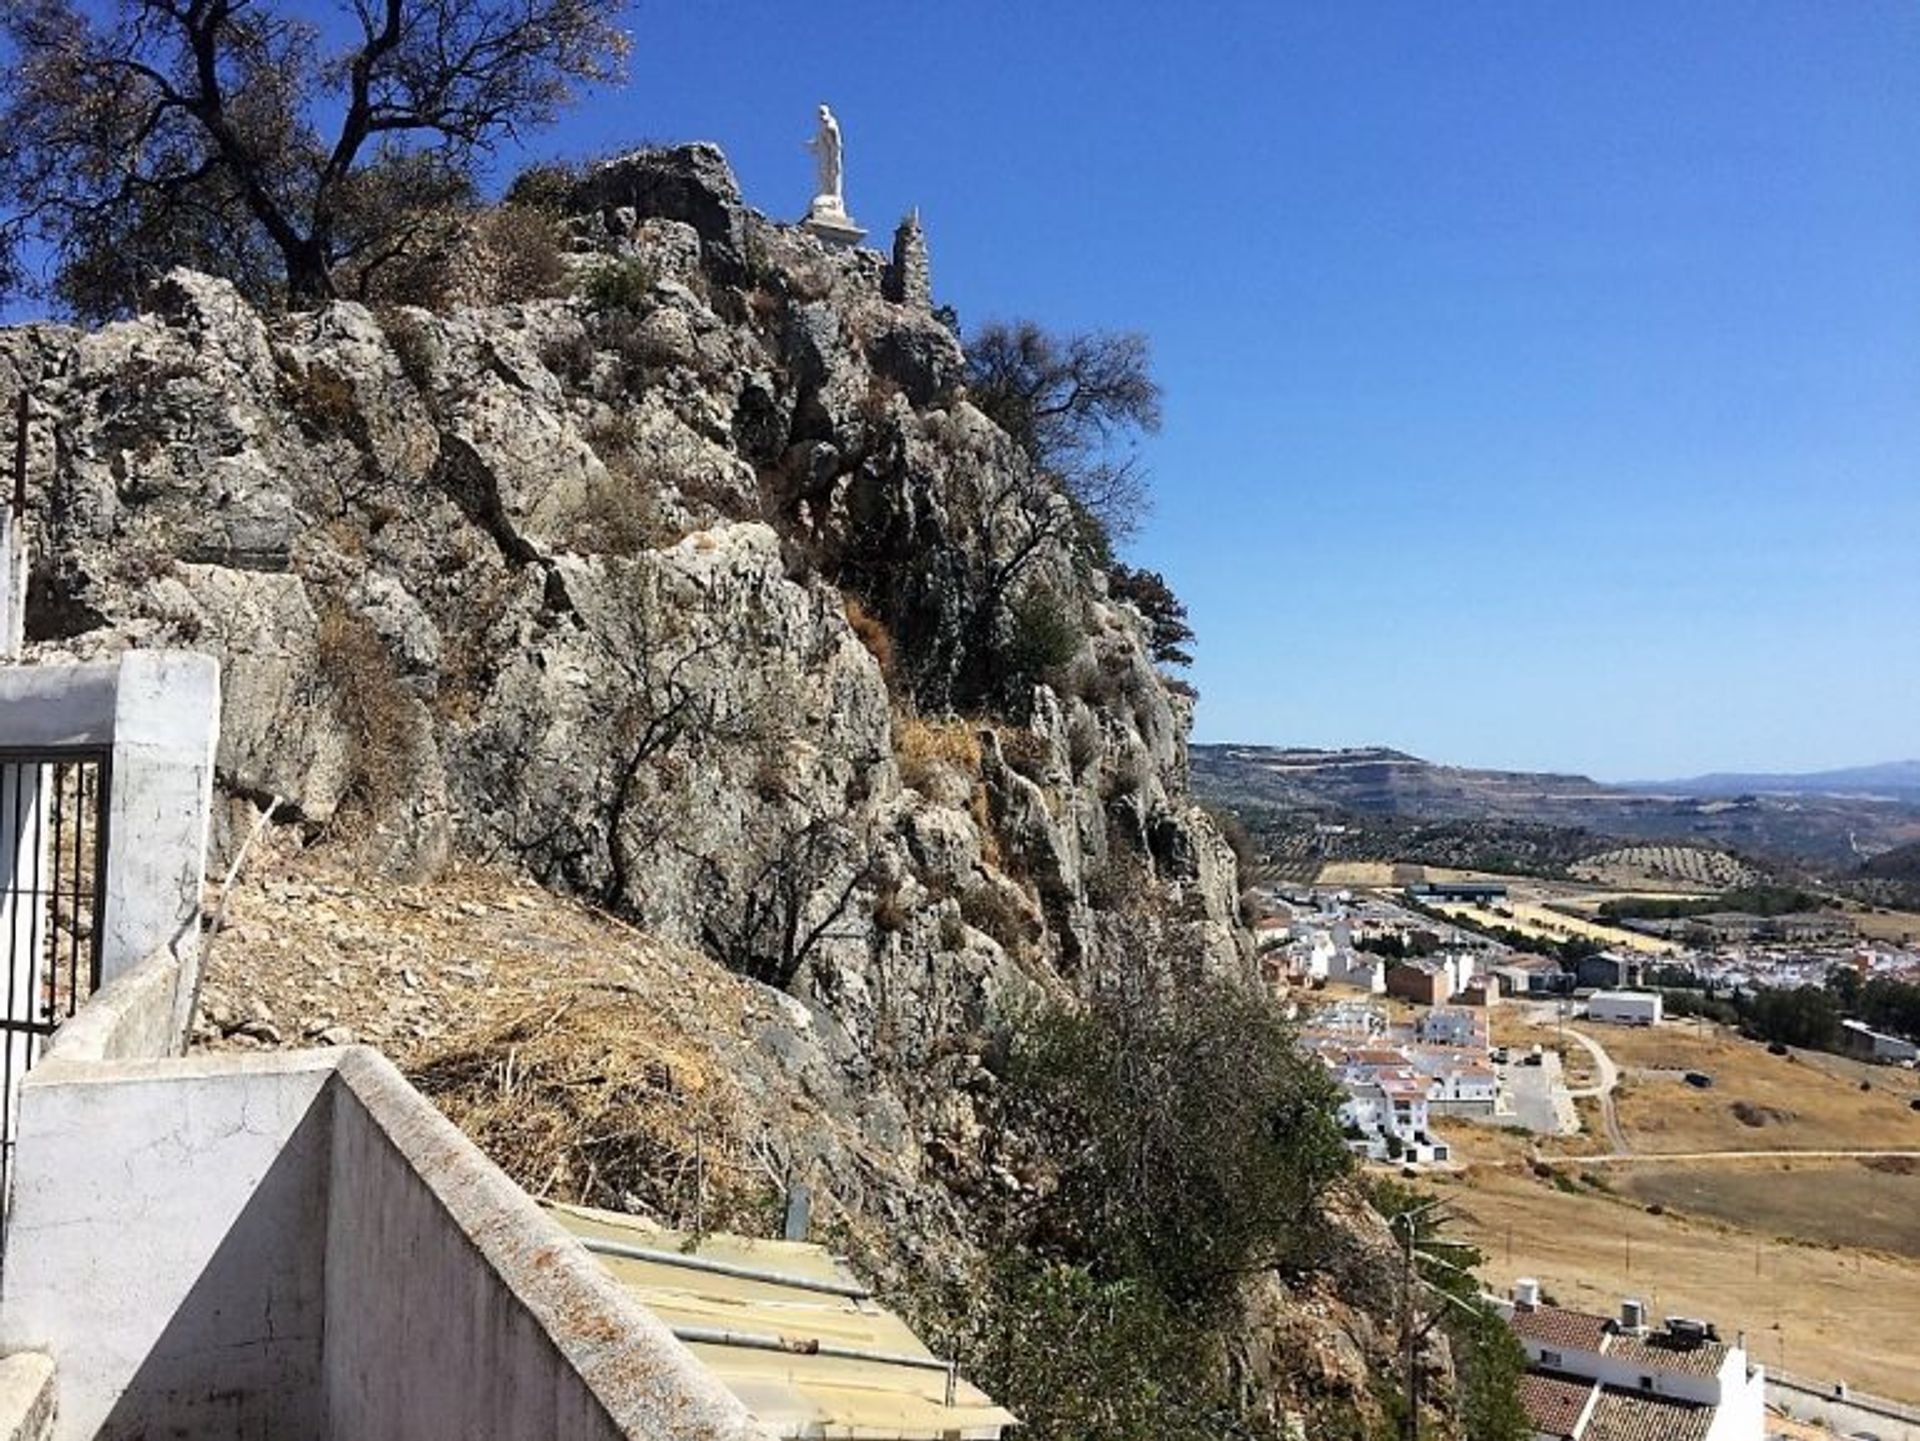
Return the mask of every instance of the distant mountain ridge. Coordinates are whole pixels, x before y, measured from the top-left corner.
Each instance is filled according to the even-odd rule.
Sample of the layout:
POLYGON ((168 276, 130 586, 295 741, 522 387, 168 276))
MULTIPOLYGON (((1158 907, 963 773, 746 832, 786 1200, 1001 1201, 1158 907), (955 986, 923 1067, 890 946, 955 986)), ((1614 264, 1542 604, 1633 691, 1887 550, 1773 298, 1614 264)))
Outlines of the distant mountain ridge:
POLYGON ((1217 744, 1192 746, 1193 786, 1204 799, 1246 813, 1263 812, 1337 823, 1349 817, 1404 820, 1516 823, 1590 833, 1596 838, 1697 844, 1848 871, 1876 853, 1920 839, 1920 762, 1901 762, 1800 776, 1720 775, 1684 781, 1631 785, 1606 784, 1583 775, 1446 766, 1387 747, 1319 748, 1217 744))
POLYGON ((1920 758, 1806 773, 1756 773, 1718 772, 1677 780, 1621 783, 1619 789, 1711 796, 1767 793, 1877 796, 1920 799, 1920 758))

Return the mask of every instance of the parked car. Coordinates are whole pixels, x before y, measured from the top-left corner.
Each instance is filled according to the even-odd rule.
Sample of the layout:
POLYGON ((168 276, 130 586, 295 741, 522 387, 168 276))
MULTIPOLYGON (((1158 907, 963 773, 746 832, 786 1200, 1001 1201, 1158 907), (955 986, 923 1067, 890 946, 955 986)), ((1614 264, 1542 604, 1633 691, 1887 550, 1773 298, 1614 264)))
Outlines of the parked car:
POLYGON ((1776 1056, 1784 1056, 1789 1055, 1789 1048, 1783 1044, 1778 1042, 1770 1042, 1767 1047, 1769 1053, 1776 1056))
POLYGON ((1683 1078, 1686 1084, 1699 1089, 1709 1089, 1714 1085, 1713 1078, 1707 1073, 1696 1071, 1687 1071, 1683 1078))

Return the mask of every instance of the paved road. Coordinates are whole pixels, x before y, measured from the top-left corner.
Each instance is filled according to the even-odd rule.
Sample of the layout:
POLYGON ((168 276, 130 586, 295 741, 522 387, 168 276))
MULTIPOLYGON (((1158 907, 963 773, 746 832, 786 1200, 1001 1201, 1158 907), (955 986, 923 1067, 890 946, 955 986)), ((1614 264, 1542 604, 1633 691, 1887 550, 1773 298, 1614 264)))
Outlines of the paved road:
POLYGON ((1613 1093, 1619 1082, 1619 1068, 1596 1039, 1577 1029, 1568 1027, 1563 1029, 1564 1035, 1584 1047, 1593 1059, 1599 1075, 1597 1084, 1574 1090, 1569 1094, 1575 1097, 1594 1097, 1598 1099, 1602 1122, 1608 1143, 1616 1153, 1624 1154, 1630 1152, 1631 1148, 1619 1123, 1613 1093))

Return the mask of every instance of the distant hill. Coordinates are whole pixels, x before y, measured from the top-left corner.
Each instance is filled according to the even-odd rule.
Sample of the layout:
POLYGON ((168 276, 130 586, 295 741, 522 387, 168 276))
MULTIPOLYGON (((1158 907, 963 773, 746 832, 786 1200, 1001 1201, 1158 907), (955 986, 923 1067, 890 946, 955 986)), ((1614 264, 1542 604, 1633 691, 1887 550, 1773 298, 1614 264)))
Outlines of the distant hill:
POLYGON ((1515 825, 1541 829, 1529 846, 1545 860, 1562 862, 1584 832, 1597 852, 1615 840, 1700 845, 1839 874, 1852 873, 1864 857, 1920 840, 1920 762, 1795 777, 1722 776, 1635 786, 1607 785, 1578 774, 1524 772, 1441 765, 1385 746, 1330 750, 1225 744, 1193 746, 1193 784, 1203 799, 1239 810, 1252 823, 1263 814, 1269 831, 1310 818, 1322 824, 1365 822, 1371 831, 1402 821, 1502 823, 1501 850, 1511 850, 1515 825))
POLYGON ((1905 760, 1872 765, 1806 773, 1715 773, 1678 780, 1628 783, 1626 789, 1701 796, 1723 796, 1749 794, 1814 794, 1873 797, 1920 801, 1920 760, 1905 760))

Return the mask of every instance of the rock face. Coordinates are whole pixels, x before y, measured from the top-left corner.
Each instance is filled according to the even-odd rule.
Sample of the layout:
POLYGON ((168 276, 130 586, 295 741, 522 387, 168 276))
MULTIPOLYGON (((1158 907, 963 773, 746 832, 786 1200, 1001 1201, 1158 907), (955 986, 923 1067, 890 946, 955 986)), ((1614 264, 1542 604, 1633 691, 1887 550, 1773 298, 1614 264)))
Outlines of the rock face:
POLYGON ((30 637, 79 654, 167 642, 211 650, 227 677, 219 776, 230 793, 360 843, 365 864, 419 880, 462 853, 505 862, 831 1011, 858 1051, 908 1016, 921 1043, 979 1019, 997 987, 1072 981, 1101 963, 1100 889, 1118 875, 1144 876, 1165 895, 1192 964, 1235 972, 1244 966, 1231 854, 1186 794, 1185 707, 1152 670, 1139 620, 1055 538, 1022 454, 965 396, 963 354, 918 292, 891 302, 881 256, 833 249, 747 210, 718 150, 697 146, 615 159, 574 185, 575 267, 637 276, 617 306, 576 298, 440 315, 346 304, 268 322, 222 281, 178 271, 159 289, 154 313, 89 334, 48 326, 0 332, 0 389, 32 392, 36 566, 30 637), (1022 600, 1040 595, 1070 618, 1079 649, 1039 674, 1018 671, 1008 639, 1022 600))
MULTIPOLYGON (((800 1095, 840 1097, 906 1188, 873 1187, 890 1233, 921 1212, 961 1236, 957 1197, 1021 1183, 986 1171, 978 1146, 993 1016, 1030 995, 1093 985, 1143 949, 1166 972, 1250 977, 1233 854, 1188 793, 1188 705, 1153 669, 1143 620, 1068 543, 1059 499, 1000 428, 967 400, 962 349, 927 305, 924 238, 908 235, 892 268, 876 252, 839 250, 748 211, 719 151, 701 146, 621 157, 579 179, 569 198, 576 296, 443 314, 338 303, 316 313, 264 319, 222 281, 176 271, 144 316, 88 334, 50 325, 0 331, 0 395, 25 386, 34 402, 29 471, 35 557, 28 637, 42 655, 100 656, 128 646, 190 645, 220 658, 226 693, 217 772, 236 828, 268 804, 385 886, 432 881, 460 857, 502 865, 773 989, 758 1047, 800 1095), (1039 611, 1069 643, 1036 661, 1021 629, 1039 611)), ((1296 1297, 1250 1297, 1252 1331, 1275 1338, 1304 1314, 1296 1297)), ((1273 1393, 1274 1346, 1255 1341, 1237 1362, 1253 1387, 1273 1393)), ((1366 1366, 1349 1343, 1324 1368, 1364 1395, 1366 1366)))

